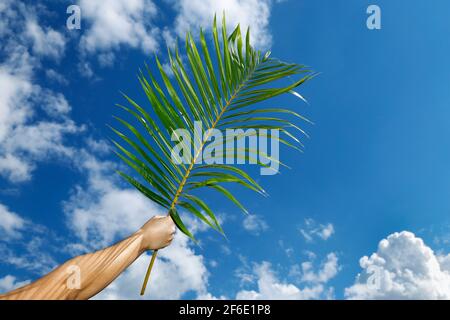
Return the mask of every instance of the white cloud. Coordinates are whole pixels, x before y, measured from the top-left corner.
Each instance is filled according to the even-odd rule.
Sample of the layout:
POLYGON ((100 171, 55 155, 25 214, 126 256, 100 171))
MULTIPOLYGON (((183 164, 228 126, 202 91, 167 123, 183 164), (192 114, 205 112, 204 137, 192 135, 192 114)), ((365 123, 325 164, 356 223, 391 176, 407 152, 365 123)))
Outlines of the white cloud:
POLYGON ((89 150, 93 153, 97 155, 107 155, 110 151, 111 153, 111 146, 103 140, 96 140, 89 136, 86 140, 86 144, 89 150))
POLYGON ((5 277, 1 278, 0 279, 0 293, 3 293, 8 292, 15 289, 23 286, 29 283, 30 282, 29 280, 23 281, 17 281, 17 278, 11 275, 6 275, 5 277))
POLYGON ((21 232, 25 225, 26 221, 16 213, 12 212, 4 205, 0 204, 0 235, 3 240, 10 238, 18 238, 21 236, 21 232))
POLYGON ((82 13, 84 34, 81 38, 81 49, 84 54, 102 53, 98 56, 101 65, 111 65, 114 60, 114 54, 110 50, 118 50, 123 47, 129 47, 141 50, 147 54, 159 50, 161 39, 173 44, 175 36, 185 37, 186 30, 196 30, 201 26, 207 29, 211 27, 213 17, 215 12, 221 17, 223 11, 226 11, 227 23, 230 32, 239 22, 245 33, 246 27, 251 26, 252 43, 261 48, 268 48, 271 43, 271 36, 269 30, 269 22, 272 0, 178 0, 169 1, 172 5, 175 15, 174 24, 160 28, 155 24, 160 10, 152 0, 78 0, 82 13))
POLYGON ((60 33, 50 28, 43 29, 39 24, 37 20, 33 18, 28 18, 25 29, 25 36, 29 38, 32 42, 32 46, 34 54, 45 56, 49 56, 56 59, 59 59, 63 56, 65 47, 65 40, 64 36, 60 33))
POLYGON ((31 125, 18 126, 13 130, 10 133, 3 146, 4 150, 9 151, 13 154, 16 153, 24 153, 37 158, 44 157, 49 153, 67 156, 71 156, 74 150, 73 148, 65 146, 63 142, 64 135, 68 133, 75 133, 79 131, 79 129, 72 121, 68 120, 60 123, 51 121, 41 121, 31 125))
POLYGON ((304 295, 299 288, 292 284, 284 283, 279 280, 272 270, 269 262, 263 262, 260 264, 255 266, 255 274, 258 278, 257 283, 258 291, 252 290, 243 290, 237 293, 236 299, 261 300, 264 299, 270 300, 281 299, 305 299, 304 295))
MULTIPOLYGON (((148 199, 135 189, 127 188, 121 188, 120 178, 114 172, 117 167, 114 163, 101 160, 92 154, 83 149, 78 151, 78 158, 75 165, 88 177, 86 183, 75 186, 71 196, 64 205, 68 225, 85 245, 89 245, 91 249, 98 248, 109 244, 116 239, 130 234, 138 229, 149 219, 155 215, 166 215, 167 211, 148 199)), ((203 232, 210 229, 208 225, 191 215, 181 212, 181 216, 191 232, 196 233, 203 232)), ((87 138, 86 143, 90 151, 104 155, 111 150, 105 142, 87 138)), ((218 219, 219 223, 223 224, 224 218, 219 215, 218 219)))
POLYGON ((111 66, 114 64, 115 58, 114 54, 111 52, 107 52, 109 53, 102 53, 97 56, 100 65, 106 67, 111 66))
POLYGON ((65 97, 60 93, 55 93, 46 89, 42 89, 37 92, 40 96, 39 100, 42 104, 42 109, 46 112, 51 116, 56 118, 65 116, 71 111, 71 107, 65 97))
POLYGON ((211 260, 210 259, 209 264, 211 267, 215 268, 219 266, 219 263, 215 260, 211 260))
MULTIPOLYGON (((164 26, 158 26, 158 20, 168 17, 161 13, 160 3, 150 0, 77 0, 81 8, 82 17, 83 33, 80 39, 80 48, 81 58, 77 68, 83 76, 97 80, 91 61, 87 59, 94 54, 101 67, 113 66, 118 50, 130 48, 140 50, 146 54, 156 52, 167 43, 169 46, 173 46, 177 37, 184 39, 187 30, 191 30, 196 34, 201 26, 206 30, 211 29, 214 13, 218 14, 220 24, 222 13, 226 11, 227 27, 230 33, 239 22, 244 33, 249 25, 251 29, 251 43, 261 49, 268 49, 271 45, 272 40, 269 28, 269 21, 272 4, 277 2, 272 0, 168 0, 167 4, 172 5, 174 19, 170 18, 171 22, 164 26)), ((163 65, 170 76, 171 72, 163 60, 163 65)))
POLYGON ((110 244, 118 237, 122 237, 140 228, 151 216, 165 214, 160 208, 133 189, 121 189, 115 186, 116 180, 109 177, 114 174, 114 165, 110 162, 100 160, 83 150, 79 152, 78 166, 87 176, 87 186, 83 185, 76 186, 71 197, 64 205, 69 226, 80 239, 84 243, 92 248, 98 248, 110 244))
POLYGON ((62 249, 54 246, 54 242, 60 239, 48 235, 39 234, 36 230, 28 229, 32 235, 32 236, 23 239, 13 247, 0 242, 0 262, 6 264, 7 264, 19 269, 30 271, 37 275, 41 276, 51 271, 57 264, 57 262, 54 258, 52 252, 54 252, 62 249))
POLYGON ((63 53, 64 45, 64 40, 61 35, 50 29, 44 31, 38 25, 34 7, 27 7, 20 3, 9 2, 6 8, 0 9, 0 19, 7 28, 4 32, 0 52, 7 57, 0 65, 0 130, 0 174, 12 181, 22 181, 30 179, 37 161, 46 159, 50 156, 71 156, 72 148, 65 146, 64 137, 82 130, 68 117, 71 107, 63 95, 52 91, 35 83, 35 72, 41 68, 40 57, 44 55, 59 59, 63 53), (42 115, 37 120, 38 111, 43 111, 42 115))
POLYGON ((53 69, 47 69, 45 72, 47 78, 59 84, 64 85, 68 85, 69 82, 64 76, 53 69))
POLYGON ((3 155, 0 155, 0 175, 6 176, 9 180, 14 181, 24 181, 30 179, 30 173, 32 169, 30 164, 26 162, 22 159, 20 159, 16 156, 11 154, 7 154, 3 155))
POLYGON ((329 239, 334 233, 334 228, 333 224, 329 223, 325 224, 319 224, 313 219, 309 218, 304 221, 304 227, 299 229, 301 234, 307 242, 313 242, 315 237, 323 240, 329 239))
POLYGON ((437 258, 440 264, 442 270, 445 270, 450 273, 450 254, 446 255, 441 255, 437 256, 437 258))
MULTIPOLYGON (((191 233, 195 235, 195 234, 209 230, 210 228, 208 225, 196 217, 189 213, 181 212, 181 217, 186 226, 189 226, 189 229, 191 233)), ((218 216, 218 222, 222 225, 221 220, 218 216)))
POLYGON ((301 266, 302 268, 302 272, 301 281, 304 282, 321 283, 325 283, 336 276, 339 270, 338 259, 336 253, 329 253, 325 262, 322 263, 321 268, 317 271, 314 270, 313 264, 311 261, 303 262, 301 266))
POLYGON ((28 116, 26 108, 22 106, 27 102, 27 98, 32 94, 33 86, 29 79, 31 76, 29 70, 24 68, 24 66, 16 66, 16 59, 22 59, 25 67, 30 59, 27 51, 19 50, 23 52, 14 52, 7 64, 0 64, 0 89, 2 98, 0 102, 0 141, 2 141, 10 130, 15 124, 24 122, 28 116))
MULTIPOLYGON (((319 299, 331 299, 334 293, 334 288, 326 285, 330 280, 335 277, 339 270, 338 260, 335 253, 330 253, 317 271, 313 270, 313 266, 312 262, 306 262, 302 264, 302 271, 299 271, 300 280, 299 282, 303 284, 303 288, 296 284, 281 280, 279 278, 273 270, 272 266, 269 262, 265 261, 259 264, 254 264, 251 269, 253 273, 247 274, 241 271, 236 274, 245 282, 256 282, 257 290, 242 290, 237 293, 236 299, 263 300, 279 300, 283 299, 294 300, 319 299)), ((293 265, 291 269, 298 269, 297 265, 293 265)))
MULTIPOLYGON (((327 258, 321 269, 316 272, 314 278, 304 279, 305 284, 302 288, 295 284, 280 280, 272 268, 272 266, 269 262, 265 261, 259 264, 253 265, 253 274, 247 277, 247 281, 254 281, 256 278, 257 290, 242 290, 237 293, 236 299, 241 300, 297 300, 320 299, 328 299, 333 296, 334 288, 325 286, 327 282, 336 275, 338 268, 336 254, 330 253, 327 258)), ((312 270, 307 269, 307 273, 312 274, 312 270)))
POLYGON ((93 78, 95 81, 96 79, 95 75, 94 77, 94 72, 92 68, 91 64, 85 61, 78 63, 78 70, 82 76, 86 77, 87 78, 93 78))
POLYGON ((291 258, 294 252, 294 249, 290 246, 286 246, 286 245, 282 239, 281 239, 277 241, 280 248, 284 251, 287 257, 291 258))
POLYGON ((262 232, 268 229, 268 226, 266 222, 265 222, 263 218, 257 215, 250 214, 246 216, 246 217, 243 221, 243 225, 244 229, 254 234, 254 235, 258 235, 262 232))
POLYGON ((365 256, 360 259, 360 266, 364 269, 357 277, 354 284, 345 290, 345 296, 350 299, 450 299, 450 255, 444 256, 437 255, 422 240, 410 232, 404 231, 399 233, 393 233, 379 243, 378 250, 369 257, 365 256))
POLYGON ((8 208, 0 204, 0 263, 9 265, 41 275, 50 271, 55 267, 56 263, 51 252, 61 251, 61 239, 57 238, 54 233, 43 226, 21 217, 17 214, 8 210, 8 208))
POLYGON ((183 39, 187 30, 197 31, 200 26, 206 29, 211 27, 214 14, 221 18, 223 11, 225 11, 227 24, 227 28, 230 33, 239 22, 243 31, 246 32, 247 27, 250 26, 252 43, 259 48, 266 48, 270 47, 272 39, 269 29, 269 22, 272 0, 177 0, 173 1, 175 10, 178 12, 175 21, 175 32, 183 39))
MULTIPOLYGON (((6 101, 6 105, 0 106, 0 109, 4 107, 2 111, 10 115, 3 126, 0 120, 0 130, 2 129, 3 134, 0 138, 0 175, 4 175, 12 181, 22 181, 30 179, 33 170, 37 161, 48 159, 50 156, 69 157, 73 154, 74 150, 72 147, 66 146, 64 140, 66 135, 80 132, 84 129, 78 126, 71 120, 64 116, 59 120, 52 118, 39 120, 29 119, 30 115, 33 115, 35 107, 34 102, 30 103, 31 95, 22 96, 18 93, 17 100, 6 101), (26 101, 18 106, 15 102, 21 100, 26 101)), ((60 95, 43 95, 38 99, 43 102, 46 101, 41 107, 45 108, 49 114, 58 114, 57 118, 62 116, 60 112, 66 112, 65 110, 70 109, 65 99, 60 95)), ((2 73, 0 69, 0 87, 2 80, 2 73)), ((37 92, 44 92, 39 88, 35 88, 37 92)))
POLYGON ((225 296, 222 296, 224 295, 218 297, 214 296, 210 293, 204 293, 206 294, 201 294, 197 296, 197 300, 224 300, 229 299, 225 296))
MULTIPOLYGON (((152 24, 158 12, 158 11, 152 0, 80 0, 79 4, 81 8, 83 22, 85 30, 81 42, 82 49, 87 53, 94 53, 98 51, 106 51, 118 49, 123 46, 142 49, 146 53, 154 52, 158 47, 158 42, 157 37, 159 33, 159 29, 152 24)), ((107 59, 110 61, 111 57, 107 59)))
POLYGON ((220 248, 221 252, 226 255, 228 256, 232 254, 232 251, 230 247, 226 245, 221 245, 220 248))
POLYGON ((88 196, 89 200, 83 200, 77 203, 80 198, 80 193, 83 193, 82 197, 86 197, 85 190, 78 189, 78 194, 72 200, 72 207, 69 214, 75 233, 79 235, 83 241, 94 244, 103 245, 110 244, 117 236, 123 236, 132 231, 136 231, 147 220, 154 215, 163 213, 158 207, 151 202, 147 200, 136 191, 129 189, 122 190, 112 187, 111 189, 105 190, 95 190, 91 188, 90 191, 102 193, 96 202, 88 203, 92 199, 91 195, 88 196))

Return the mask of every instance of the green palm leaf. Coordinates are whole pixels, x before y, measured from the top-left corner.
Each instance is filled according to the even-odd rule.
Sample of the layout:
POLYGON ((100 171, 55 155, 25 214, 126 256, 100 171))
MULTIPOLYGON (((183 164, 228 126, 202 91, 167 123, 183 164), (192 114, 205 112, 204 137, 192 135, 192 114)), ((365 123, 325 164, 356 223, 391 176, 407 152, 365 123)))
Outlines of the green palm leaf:
MULTIPOLYGON (((138 178, 134 178, 123 172, 118 172, 122 177, 148 198, 167 209, 179 229, 191 239, 196 240, 183 222, 178 212, 179 206, 195 216, 212 228, 223 234, 223 230, 213 212, 200 196, 192 194, 199 189, 207 188, 217 191, 246 212, 245 208, 225 186, 231 182, 265 195, 263 188, 242 169, 225 164, 198 164, 197 160, 203 147, 210 137, 206 136, 199 141, 191 141, 200 147, 189 164, 176 164, 171 158, 172 142, 171 137, 175 129, 185 129, 193 134, 195 121, 201 121, 203 129, 279 129, 285 138, 278 137, 279 142, 300 151, 303 145, 296 134, 308 135, 290 118, 309 121, 295 111, 282 108, 257 108, 258 103, 285 93, 292 93, 303 100, 300 95, 292 90, 315 76, 304 66, 280 61, 270 57, 270 53, 263 54, 251 47, 249 29, 243 39, 239 25, 228 36, 223 16, 221 34, 217 27, 215 17, 212 31, 213 41, 210 46, 201 30, 198 46, 189 32, 186 37, 185 48, 186 58, 182 58, 178 48, 168 49, 169 64, 173 75, 169 76, 159 60, 155 59, 158 76, 146 64, 146 73, 140 72, 138 79, 150 105, 145 108, 124 94, 129 106, 120 106, 130 120, 115 116, 120 126, 112 129, 118 139, 113 141, 120 159, 138 174, 138 178), (295 77, 299 76, 298 80, 284 84, 277 84, 279 80, 295 77)), ((144 292, 157 251, 155 250, 140 294, 144 292)), ((248 150, 245 159, 250 159, 255 150, 248 150)))

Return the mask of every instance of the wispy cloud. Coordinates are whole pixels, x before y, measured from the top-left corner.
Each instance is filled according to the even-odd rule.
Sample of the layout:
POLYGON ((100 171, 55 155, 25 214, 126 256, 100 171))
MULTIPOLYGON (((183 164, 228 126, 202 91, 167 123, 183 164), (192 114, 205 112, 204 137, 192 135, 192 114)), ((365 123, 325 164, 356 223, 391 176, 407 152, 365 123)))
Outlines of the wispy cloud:
POLYGON ((330 238, 334 233, 334 227, 332 223, 322 224, 318 223, 313 219, 309 218, 304 220, 304 224, 299 230, 300 233, 304 238, 307 242, 313 242, 315 238, 317 239, 326 240, 330 238))
POLYGON ((25 219, 24 219, 17 214, 11 211, 4 205, 0 204, 0 236, 4 241, 10 238, 18 238, 21 236, 21 232, 24 228, 26 223, 25 219))
POLYGON ((32 43, 32 49, 34 54, 44 56, 48 56, 56 59, 60 59, 64 54, 66 40, 63 34, 54 30, 54 29, 48 27, 45 29, 42 28, 38 22, 36 17, 32 17, 27 19, 25 26, 25 32, 24 36, 28 38, 32 43))
POLYGON ((268 229, 268 225, 262 217, 254 214, 248 214, 243 221, 243 225, 244 229, 255 235, 258 235, 268 229))
MULTIPOLYGON (((37 224, 25 219, 14 213, 11 215, 7 213, 6 220, 0 220, 0 232, 2 236, 0 240, 0 263, 13 266, 19 269, 29 271, 37 275, 42 275, 50 271, 56 266, 57 262, 55 258, 56 253, 60 253, 65 244, 62 240, 44 226, 37 224), (7 230, 5 234, 1 232, 2 229, 7 230)), ((0 213, 0 219, 6 215, 0 213)))

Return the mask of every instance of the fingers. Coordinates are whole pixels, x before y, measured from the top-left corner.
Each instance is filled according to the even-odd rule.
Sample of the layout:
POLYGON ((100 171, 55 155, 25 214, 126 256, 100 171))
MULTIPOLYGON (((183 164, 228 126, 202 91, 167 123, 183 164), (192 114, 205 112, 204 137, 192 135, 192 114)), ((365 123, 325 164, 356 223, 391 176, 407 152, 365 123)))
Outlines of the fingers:
POLYGON ((174 234, 171 234, 169 237, 161 247, 162 248, 164 248, 170 245, 172 242, 174 238, 174 234))
POLYGON ((175 224, 170 216, 154 216, 140 229, 144 235, 143 246, 147 249, 157 249, 165 247, 171 244, 174 238, 177 229, 175 224))
POLYGON ((172 241, 175 236, 175 234, 177 230, 177 228, 173 222, 172 221, 172 225, 169 230, 170 230, 169 237, 169 243, 172 242, 172 241))
POLYGON ((170 233, 166 246, 170 245, 174 238, 176 231, 176 227, 174 223, 173 224, 173 220, 171 223, 172 225, 170 231, 170 233))
POLYGON ((176 226, 171 217, 169 216, 165 217, 164 218, 166 219, 165 224, 166 222, 168 226, 171 233, 172 234, 174 234, 176 231, 176 226))
POLYGON ((173 240, 175 234, 177 229, 175 224, 170 216, 155 216, 154 218, 158 219, 162 223, 164 230, 164 231, 167 235, 169 243, 173 240))

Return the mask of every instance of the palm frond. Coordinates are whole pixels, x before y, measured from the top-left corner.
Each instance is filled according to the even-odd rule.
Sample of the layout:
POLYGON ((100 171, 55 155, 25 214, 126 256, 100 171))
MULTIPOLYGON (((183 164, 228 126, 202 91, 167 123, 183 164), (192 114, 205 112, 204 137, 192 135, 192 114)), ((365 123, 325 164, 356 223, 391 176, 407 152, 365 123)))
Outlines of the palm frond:
MULTIPOLYGON (((174 163, 171 158, 173 143, 171 138, 176 129, 186 129, 193 134, 195 121, 200 121, 203 129, 278 129, 286 138, 278 137, 280 142, 295 149, 301 150, 303 145, 297 134, 307 137, 307 133, 290 119, 309 122, 306 118, 292 110, 284 108, 258 108, 257 104, 285 93, 291 93, 303 99, 294 89, 312 78, 314 74, 303 65, 288 63, 270 57, 270 53, 263 54, 251 46, 249 29, 242 37, 240 25, 228 36, 224 15, 220 33, 214 17, 212 32, 212 44, 208 43, 201 29, 198 48, 192 35, 188 32, 185 43, 185 60, 181 54, 177 45, 174 49, 168 48, 168 58, 172 76, 168 74, 156 56, 156 68, 158 75, 146 64, 145 73, 141 71, 138 76, 139 82, 149 102, 149 106, 142 106, 126 95, 128 106, 120 106, 133 121, 115 117, 121 128, 112 128, 117 138, 112 141, 117 149, 117 154, 140 178, 134 178, 123 172, 118 173, 144 195, 168 210, 178 228, 190 238, 195 240, 193 235, 184 224, 178 213, 178 208, 182 208, 222 234, 223 230, 213 212, 200 196, 192 193, 200 189, 209 188, 218 192, 246 212, 245 208, 224 185, 233 183, 265 195, 263 188, 243 170, 234 166, 222 164, 197 164, 198 157, 210 137, 182 143, 198 146, 197 151, 189 164, 174 163), (289 79, 289 84, 281 84, 283 79, 289 79), (300 78, 292 82, 294 75, 300 78)), ((256 159, 257 164, 265 166, 256 159)))

